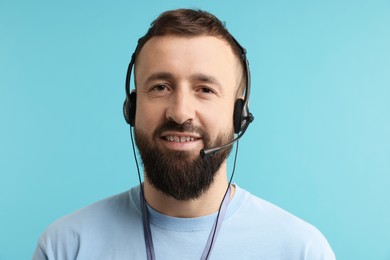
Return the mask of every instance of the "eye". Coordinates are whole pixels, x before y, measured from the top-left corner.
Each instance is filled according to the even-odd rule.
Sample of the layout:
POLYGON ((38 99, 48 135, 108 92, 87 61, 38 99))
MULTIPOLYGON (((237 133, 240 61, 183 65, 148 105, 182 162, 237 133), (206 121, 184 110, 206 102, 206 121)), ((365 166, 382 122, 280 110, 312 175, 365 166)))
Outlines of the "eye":
POLYGON ((203 86, 199 88, 198 91, 204 94, 216 94, 215 90, 209 87, 203 86))
POLYGON ((169 90, 167 89, 169 88, 165 85, 163 84, 159 84, 157 85, 153 85, 155 86, 151 87, 151 91, 161 92, 169 90))

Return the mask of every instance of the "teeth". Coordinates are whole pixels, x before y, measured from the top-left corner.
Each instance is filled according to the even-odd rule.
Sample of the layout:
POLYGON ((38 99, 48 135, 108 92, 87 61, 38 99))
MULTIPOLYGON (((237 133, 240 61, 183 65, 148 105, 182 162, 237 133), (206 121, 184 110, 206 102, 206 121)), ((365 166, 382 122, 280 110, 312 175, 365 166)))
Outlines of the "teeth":
POLYGON ((170 136, 166 136, 165 139, 171 142, 178 142, 182 143, 184 142, 195 141, 195 138, 194 137, 190 137, 186 136, 187 137, 170 136))

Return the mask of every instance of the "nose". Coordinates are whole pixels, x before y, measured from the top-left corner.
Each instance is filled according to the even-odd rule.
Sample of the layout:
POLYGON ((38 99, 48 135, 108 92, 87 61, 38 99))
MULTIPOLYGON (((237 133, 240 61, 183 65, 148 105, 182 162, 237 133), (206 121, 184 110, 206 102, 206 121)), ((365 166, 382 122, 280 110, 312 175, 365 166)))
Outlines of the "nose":
POLYGON ((171 97, 166 111, 166 116, 167 120, 173 121, 179 124, 182 124, 188 121, 192 121, 195 116, 195 104, 191 95, 192 92, 181 89, 177 89, 171 97))

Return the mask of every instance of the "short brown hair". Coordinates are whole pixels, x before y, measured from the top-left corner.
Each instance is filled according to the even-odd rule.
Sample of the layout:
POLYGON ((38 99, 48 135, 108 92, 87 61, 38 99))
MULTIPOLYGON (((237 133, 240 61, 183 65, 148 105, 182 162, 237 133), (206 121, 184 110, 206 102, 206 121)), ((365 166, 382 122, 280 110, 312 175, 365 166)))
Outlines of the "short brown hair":
POLYGON ((171 35, 187 37, 206 35, 209 36, 214 36, 224 40, 230 45, 234 53, 240 61, 242 69, 242 78, 237 93, 241 93, 244 91, 244 87, 246 83, 246 78, 242 56, 242 51, 235 40, 226 28, 224 23, 220 21, 217 17, 210 13, 202 10, 186 9, 177 9, 164 12, 156 19, 152 22, 150 27, 145 35, 139 39, 137 48, 135 52, 135 57, 137 57, 146 42, 153 37, 171 35))

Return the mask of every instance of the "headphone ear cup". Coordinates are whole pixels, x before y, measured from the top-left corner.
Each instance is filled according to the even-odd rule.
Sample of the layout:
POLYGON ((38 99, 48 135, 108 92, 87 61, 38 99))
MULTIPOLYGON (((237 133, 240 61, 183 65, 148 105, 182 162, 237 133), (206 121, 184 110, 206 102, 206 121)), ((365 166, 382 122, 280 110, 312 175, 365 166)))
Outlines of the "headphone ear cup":
POLYGON ((130 124, 129 118, 128 115, 128 111, 127 106, 128 108, 127 102, 128 104, 128 99, 126 98, 123 105, 123 111, 124 117, 127 123, 130 124))
POLYGON ((132 126, 132 127, 134 126, 136 110, 136 92, 131 92, 129 98, 126 98, 123 108, 124 115, 126 122, 132 126))
POLYGON ((240 98, 235 101, 233 116, 233 118, 234 132, 237 134, 241 131, 243 118, 242 116, 243 114, 244 103, 245 103, 243 99, 240 98))

